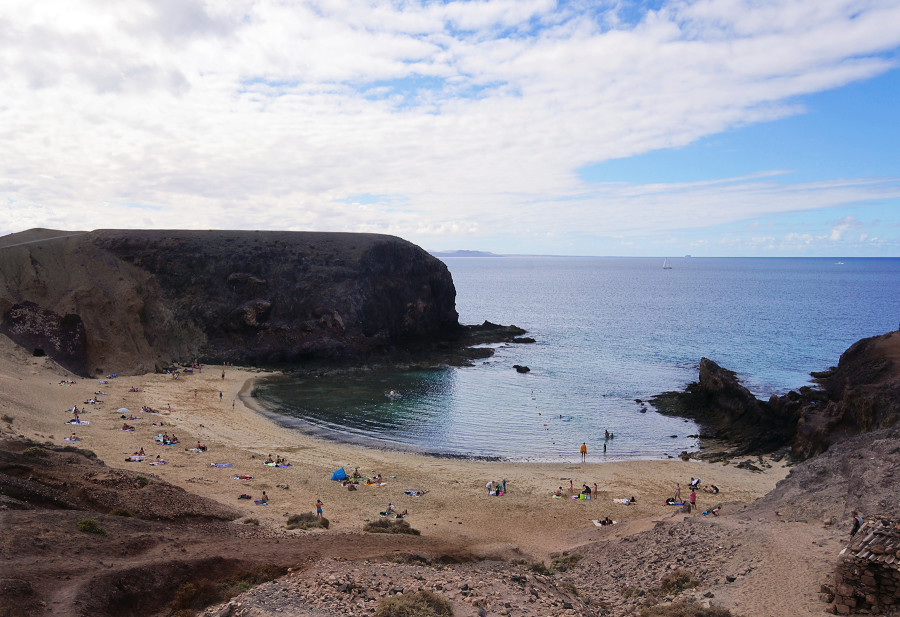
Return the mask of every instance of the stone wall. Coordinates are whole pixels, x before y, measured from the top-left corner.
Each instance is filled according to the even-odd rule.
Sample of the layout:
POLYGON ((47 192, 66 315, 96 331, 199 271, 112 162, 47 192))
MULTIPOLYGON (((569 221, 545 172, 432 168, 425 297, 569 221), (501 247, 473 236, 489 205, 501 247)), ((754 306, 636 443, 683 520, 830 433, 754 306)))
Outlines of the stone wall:
POLYGON ((900 615, 900 532, 895 521, 877 517, 865 522, 851 542, 841 553, 835 572, 834 588, 830 611, 835 614, 873 613, 883 615, 900 615))

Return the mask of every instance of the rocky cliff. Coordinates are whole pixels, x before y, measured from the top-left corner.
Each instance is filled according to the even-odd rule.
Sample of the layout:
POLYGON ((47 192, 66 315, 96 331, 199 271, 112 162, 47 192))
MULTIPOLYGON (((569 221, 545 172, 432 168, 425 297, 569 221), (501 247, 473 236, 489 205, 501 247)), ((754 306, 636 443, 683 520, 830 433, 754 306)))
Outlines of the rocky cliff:
POLYGON ((455 290, 447 266, 418 247, 397 237, 372 234, 234 231, 101 230, 86 233, 32 230, 0 239, 0 331, 25 347, 51 356, 72 371, 84 375, 109 372, 134 373, 157 369, 171 362, 198 358, 204 361, 270 365, 310 360, 346 360, 403 354, 460 334, 455 304, 455 290))
POLYGON ((783 446, 790 446, 792 454, 796 459, 805 459, 825 451, 832 445, 859 434, 897 426, 900 421, 900 330, 859 341, 842 354, 838 366, 827 371, 813 374, 820 387, 805 386, 780 397, 774 395, 767 401, 761 401, 742 385, 734 373, 705 358, 701 359, 698 382, 689 385, 684 392, 659 394, 652 402, 661 413, 692 418, 703 427, 707 435, 741 444, 735 452, 756 453, 773 451, 783 446))

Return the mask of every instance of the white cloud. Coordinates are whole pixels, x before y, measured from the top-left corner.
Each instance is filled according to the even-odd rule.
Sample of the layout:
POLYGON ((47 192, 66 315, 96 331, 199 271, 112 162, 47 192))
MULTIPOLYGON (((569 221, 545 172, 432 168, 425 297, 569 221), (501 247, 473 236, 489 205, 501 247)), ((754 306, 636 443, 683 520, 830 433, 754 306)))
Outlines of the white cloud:
POLYGON ((625 23, 613 4, 582 14, 548 0, 430 3, 377 1, 359 2, 140 0, 110 3, 97 0, 7 0, 0 11, 0 81, 5 95, 0 110, 0 194, 15 204, 0 215, 0 230, 16 230, 35 225, 80 228, 150 226, 372 230, 419 238, 511 232, 524 236, 581 232, 612 235, 730 222, 767 214, 900 196, 897 180, 792 184, 764 176, 705 183, 638 186, 583 184, 574 172, 583 165, 684 144, 728 128, 799 112, 794 97, 877 75, 893 66, 887 53, 900 46, 900 30, 883 25, 900 22, 897 2, 835 0, 751 3, 737 0, 674 1, 637 23, 625 23), (361 208, 351 203, 357 195, 393 195, 396 200, 361 208), (125 205, 148 204, 157 211, 125 205))

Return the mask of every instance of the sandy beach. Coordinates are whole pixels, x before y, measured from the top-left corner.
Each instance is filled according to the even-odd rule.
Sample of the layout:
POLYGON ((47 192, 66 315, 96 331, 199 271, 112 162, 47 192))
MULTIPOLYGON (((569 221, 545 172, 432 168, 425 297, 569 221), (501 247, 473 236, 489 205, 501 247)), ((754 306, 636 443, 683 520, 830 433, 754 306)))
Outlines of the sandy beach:
POLYGON ((229 505, 273 528, 283 528, 286 515, 314 511, 316 499, 321 499, 333 532, 356 532, 391 504, 399 511, 408 510, 410 524, 425 535, 457 540, 477 555, 506 557, 525 554, 538 559, 597 539, 620 537, 652 527, 659 520, 683 516, 680 508, 664 505, 679 481, 686 499, 690 478, 698 477, 721 488, 720 495, 697 492, 698 512, 721 503, 750 502, 770 491, 788 471, 780 462, 758 473, 728 465, 678 460, 578 463, 581 435, 572 435, 570 463, 515 463, 442 458, 336 443, 283 427, 245 404, 253 381, 262 374, 250 368, 211 366, 176 379, 163 373, 88 380, 71 375, 46 358, 34 358, 4 339, 0 364, 0 413, 13 421, 0 423, 3 433, 64 446, 73 430, 81 441, 73 445, 95 452, 107 465, 153 475, 189 491, 229 505), (384 486, 361 486, 354 492, 329 479, 338 467, 369 477, 382 474, 384 486), (584 483, 600 489, 590 501, 570 499, 569 479, 578 491, 584 483), (487 495, 486 482, 507 480, 507 493, 501 497, 487 495), (270 453, 288 460, 290 467, 274 468, 262 464, 270 453), (164 446, 153 440, 160 433, 176 434, 181 444, 164 446), (91 424, 69 426, 72 406, 87 410, 79 416, 91 424), (267 507, 237 498, 244 493, 258 499, 264 490, 270 499, 267 507), (142 462, 126 462, 126 458, 143 448, 148 457, 142 462), (597 528, 591 520, 608 517, 619 524, 597 528), (613 501, 634 496, 636 505, 624 505, 613 501), (140 420, 122 420, 123 407, 140 420), (189 452, 199 441, 208 448, 203 452, 189 452), (421 497, 404 494, 406 490, 429 491, 421 497), (562 485, 564 498, 552 498, 552 493, 562 485), (123 421, 135 427, 134 431, 122 431, 123 421), (149 465, 159 455, 166 465, 149 465), (157 413, 140 413, 142 406, 153 408, 157 413), (93 397, 99 404, 84 403, 93 397))

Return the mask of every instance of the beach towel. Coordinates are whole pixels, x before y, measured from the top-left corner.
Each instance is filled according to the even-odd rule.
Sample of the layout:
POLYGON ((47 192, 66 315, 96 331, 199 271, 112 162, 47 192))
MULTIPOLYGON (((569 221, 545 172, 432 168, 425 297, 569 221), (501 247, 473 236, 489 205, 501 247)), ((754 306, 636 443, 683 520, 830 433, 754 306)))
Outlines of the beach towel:
POLYGON ((553 494, 555 495, 551 495, 551 498, 556 499, 560 499, 563 497, 558 495, 557 495, 553 494))
POLYGON ((612 500, 614 501, 612 502, 627 505, 631 505, 632 503, 630 499, 626 498, 617 498, 612 500))
POLYGON ((265 506, 269 503, 267 501, 259 500, 254 500, 255 505, 264 506, 265 506))
POLYGON ((666 505, 673 506, 683 506, 684 504, 684 502, 680 501, 674 501, 672 502, 666 501, 666 505))
POLYGON ((156 466, 157 465, 162 465, 167 464, 167 462, 163 460, 159 460, 161 461, 154 461, 148 464, 156 466))
POLYGON ((243 474, 239 474, 241 475, 234 476, 233 479, 238 480, 248 480, 253 479, 253 475, 243 474))
POLYGON ((71 420, 66 422, 65 423, 65 424, 74 425, 89 425, 91 421, 81 420, 71 420))
POLYGON ((424 495, 428 491, 422 491, 409 489, 404 491, 404 494, 412 496, 416 496, 416 497, 424 495))
MULTIPOLYGON (((592 520, 592 522, 596 527, 600 527, 607 526, 609 525, 604 525, 601 521, 597 520, 592 520)), ((612 521, 613 525, 617 524, 617 521, 612 521)))
POLYGON ((80 441, 79 439, 75 439, 69 438, 68 437, 63 439, 66 441, 72 443, 76 443, 80 441))
POLYGON ((231 463, 210 463, 211 468, 212 467, 216 467, 223 468, 231 467, 234 465, 231 463))
POLYGON ((333 472, 331 479, 333 481, 341 481, 347 478, 347 475, 343 467, 341 467, 333 472))
POLYGON ((128 432, 133 431, 136 429, 133 427, 129 428, 125 428, 121 429, 123 431, 128 432))
POLYGON ((204 451, 206 451, 196 447, 194 448, 186 449, 186 451, 194 453, 200 453, 204 451))

